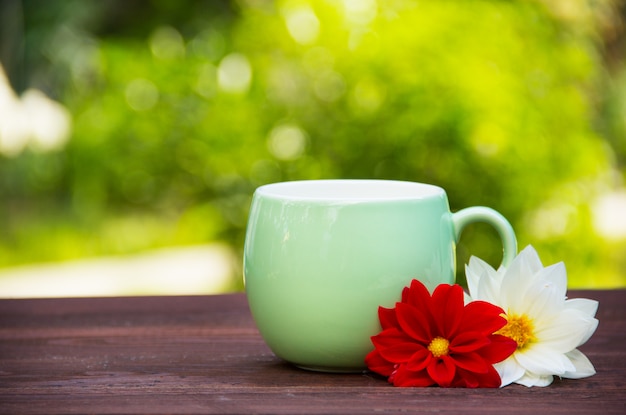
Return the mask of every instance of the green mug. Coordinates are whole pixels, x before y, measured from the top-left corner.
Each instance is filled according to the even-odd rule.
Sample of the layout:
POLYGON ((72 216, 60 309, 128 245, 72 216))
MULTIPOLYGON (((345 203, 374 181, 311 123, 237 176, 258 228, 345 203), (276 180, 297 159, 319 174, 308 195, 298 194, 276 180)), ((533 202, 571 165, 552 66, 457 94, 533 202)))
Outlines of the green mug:
POLYGON ((451 214, 445 190, 437 186, 411 182, 379 180, 312 180, 277 183, 261 186, 255 191, 251 205, 244 249, 244 277, 246 294, 253 317, 264 340, 277 356, 304 369, 332 372, 357 372, 365 369, 364 357, 373 347, 369 338, 380 331, 377 311, 379 306, 392 307, 400 298, 402 289, 413 279, 419 279, 432 291, 438 284, 455 282, 455 247, 463 227, 472 222, 487 222, 498 231, 504 247, 503 264, 507 265, 518 252, 515 234, 509 222, 498 212, 486 207, 472 207, 451 214))

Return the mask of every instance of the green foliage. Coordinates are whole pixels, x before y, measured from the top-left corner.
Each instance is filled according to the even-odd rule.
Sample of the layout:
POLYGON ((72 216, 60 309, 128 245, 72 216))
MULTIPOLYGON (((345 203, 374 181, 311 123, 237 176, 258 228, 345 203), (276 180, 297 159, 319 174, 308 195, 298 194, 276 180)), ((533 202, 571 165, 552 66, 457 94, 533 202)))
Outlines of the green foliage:
MULTIPOLYGON (((56 80, 60 99, 73 114, 73 136, 63 151, 51 153, 28 151, 15 158, 0 158, 0 191, 3 195, 0 237, 0 265, 110 253, 132 252, 159 246, 223 240, 241 250, 250 198, 256 186, 275 181, 324 178, 376 178, 410 180, 437 184, 448 190, 452 211, 474 205, 486 205, 501 211, 516 228, 520 245, 533 244, 547 264, 562 260, 567 264, 571 287, 625 286, 626 264, 616 259, 623 245, 602 240, 592 228, 590 200, 609 186, 613 160, 606 139, 593 127, 600 115, 592 100, 605 79, 601 58, 590 36, 553 17, 539 2, 445 1, 395 1, 368 8, 365 2, 304 1, 214 2, 211 10, 202 9, 201 2, 183 2, 171 11, 167 2, 150 2, 145 23, 140 18, 111 22, 126 2, 109 2, 98 30, 74 38, 75 57, 52 63, 50 71, 68 70, 66 77, 56 80)), ((498 237, 486 226, 476 225, 465 231, 458 252, 459 278, 470 255, 477 255, 496 265, 500 261, 498 237)))

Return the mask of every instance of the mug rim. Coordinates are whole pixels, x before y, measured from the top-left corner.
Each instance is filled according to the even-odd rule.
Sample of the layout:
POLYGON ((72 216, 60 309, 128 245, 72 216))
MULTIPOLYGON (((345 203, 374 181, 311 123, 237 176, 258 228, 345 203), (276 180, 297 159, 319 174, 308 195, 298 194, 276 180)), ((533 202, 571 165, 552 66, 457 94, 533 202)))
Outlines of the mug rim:
POLYGON ((445 196, 445 190, 438 186, 424 183, 398 180, 370 179, 321 179, 317 180, 300 180, 271 183, 258 187, 255 192, 256 195, 274 199, 297 201, 377 201, 414 200, 445 196))

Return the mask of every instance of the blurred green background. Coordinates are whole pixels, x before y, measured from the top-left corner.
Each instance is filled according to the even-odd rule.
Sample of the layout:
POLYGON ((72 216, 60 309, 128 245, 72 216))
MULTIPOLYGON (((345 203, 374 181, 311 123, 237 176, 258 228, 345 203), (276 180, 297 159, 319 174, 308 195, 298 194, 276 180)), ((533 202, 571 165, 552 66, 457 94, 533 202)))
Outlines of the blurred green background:
MULTIPOLYGON (((27 264, 140 253, 159 248, 220 242, 229 246, 235 257, 230 290, 242 289, 240 261, 251 194, 258 185, 277 181, 326 178, 379 178, 429 182, 447 189, 452 211, 475 205, 491 206, 507 217, 516 229, 520 248, 532 243, 546 265, 564 260, 571 288, 625 287, 626 283, 626 91, 624 2, 611 0, 427 1, 393 0, 243 0, 239 1, 93 0, 1 0, 0 17, 0 58, 15 101, 36 102, 33 88, 59 104, 41 117, 12 115, 0 90, 0 269, 27 264)), ((497 265, 501 257, 498 236, 486 225, 471 225, 462 235, 457 254, 459 281, 471 254, 497 265)))

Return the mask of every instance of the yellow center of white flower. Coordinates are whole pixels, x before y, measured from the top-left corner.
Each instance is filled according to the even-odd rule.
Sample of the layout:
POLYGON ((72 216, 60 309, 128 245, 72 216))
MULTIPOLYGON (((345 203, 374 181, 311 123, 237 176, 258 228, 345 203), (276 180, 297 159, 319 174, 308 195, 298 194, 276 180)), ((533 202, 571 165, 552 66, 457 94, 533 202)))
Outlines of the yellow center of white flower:
POLYGON ((505 336, 514 340, 517 344, 517 349, 519 350, 524 348, 531 342, 535 340, 534 333, 534 325, 532 320, 527 315, 519 315, 511 314, 509 315, 503 315, 507 320, 507 324, 501 329, 495 333, 505 336))
POLYGON ((449 350, 449 342, 447 339, 440 337, 435 337, 428 346, 428 350, 432 353, 433 356, 437 358, 448 354, 449 350))

